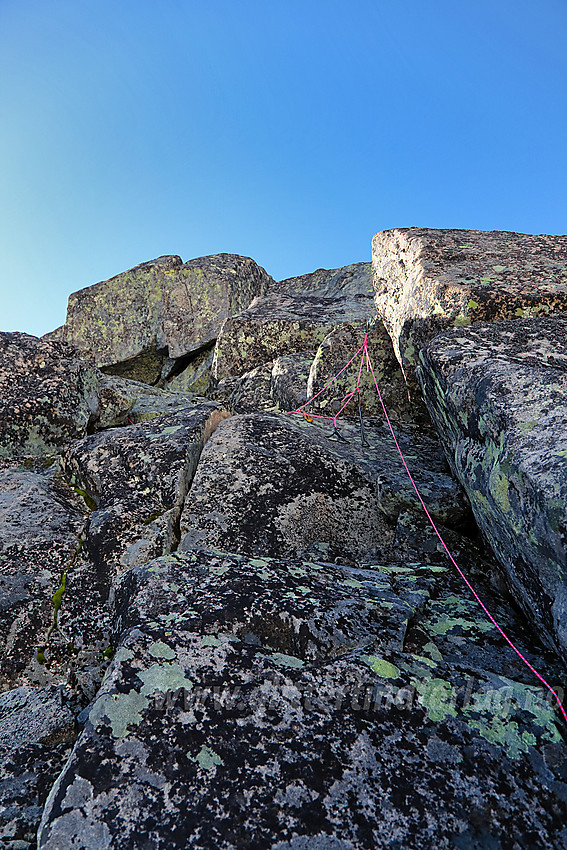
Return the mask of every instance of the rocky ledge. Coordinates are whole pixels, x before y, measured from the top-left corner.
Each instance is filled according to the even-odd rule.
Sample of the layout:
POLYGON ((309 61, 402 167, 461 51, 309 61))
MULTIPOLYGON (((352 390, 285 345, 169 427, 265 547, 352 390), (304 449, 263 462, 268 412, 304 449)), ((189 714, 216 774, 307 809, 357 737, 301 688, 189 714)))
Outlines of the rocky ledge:
POLYGON ((558 704, 533 669, 563 698, 566 683, 567 377, 567 237, 412 229, 383 232, 374 238, 374 261, 276 282, 249 258, 223 254, 184 262, 178 257, 159 258, 71 296, 66 324, 44 338, 0 333, 0 699, 0 846, 17 850, 164 848, 290 850, 567 848, 567 727, 558 704), (442 540, 507 637, 486 617, 447 556, 442 540), (436 528, 426 517, 385 418, 383 401, 407 466, 436 528))

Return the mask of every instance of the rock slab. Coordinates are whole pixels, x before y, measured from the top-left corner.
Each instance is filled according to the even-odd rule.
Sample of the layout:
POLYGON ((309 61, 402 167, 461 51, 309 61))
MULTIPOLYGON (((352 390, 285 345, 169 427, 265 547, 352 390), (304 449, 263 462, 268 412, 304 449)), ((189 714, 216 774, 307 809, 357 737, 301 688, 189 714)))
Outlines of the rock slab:
POLYGON ((449 463, 466 490, 477 521, 500 562, 517 599, 536 626, 567 657, 567 316, 552 318, 491 323, 450 331, 436 337, 422 352, 418 375, 431 416, 441 437, 449 463))
POLYGON ((246 308, 254 297, 266 291, 272 279, 250 258, 226 254, 219 254, 183 262, 179 256, 166 256, 144 263, 110 279, 78 291, 70 296, 65 325, 56 333, 59 337, 92 354, 97 364, 109 368, 124 377, 138 379, 150 384, 158 382, 166 358, 180 358, 197 351, 214 341, 225 318, 246 308))
MULTIPOLYGON (((155 848, 306 850, 310 848, 356 850, 391 848, 512 848, 507 835, 520 836, 523 847, 567 847, 567 790, 563 768, 565 749, 552 711, 524 678, 499 635, 456 596, 452 573, 419 557, 410 564, 384 556, 382 565, 355 570, 322 563, 193 552, 168 556, 130 571, 116 587, 117 652, 72 755, 48 799, 39 833, 39 850, 155 848)), ((532 660, 544 663, 523 641, 513 618, 508 627, 532 660)))

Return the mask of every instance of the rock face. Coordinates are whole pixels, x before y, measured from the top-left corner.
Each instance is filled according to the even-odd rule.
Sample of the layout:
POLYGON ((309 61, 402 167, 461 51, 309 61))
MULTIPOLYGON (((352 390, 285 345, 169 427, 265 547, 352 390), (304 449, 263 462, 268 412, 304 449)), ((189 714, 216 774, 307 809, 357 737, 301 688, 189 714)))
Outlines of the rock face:
POLYGON ((377 309, 391 335, 398 360, 408 375, 412 376, 420 349, 439 332, 451 326, 463 327, 479 321, 494 321, 532 316, 544 316, 567 309, 567 236, 527 235, 503 231, 437 230, 410 228, 379 232, 372 242, 374 284, 377 309))
POLYGON ((297 295, 269 295, 254 301, 248 309, 224 323, 217 342, 213 366, 214 375, 218 379, 239 375, 279 355, 285 355, 317 347, 335 327, 356 321, 361 329, 374 314, 374 307, 371 297, 362 296, 331 298, 304 293, 297 295))
POLYGON ((61 447, 71 440, 85 434, 90 421, 96 417, 99 405, 97 371, 89 364, 79 360, 71 347, 59 342, 46 342, 22 333, 0 333, 0 458, 56 454, 61 447))
POLYGON ((94 507, 85 541, 86 546, 92 557, 109 576, 172 550, 177 544, 176 534, 181 508, 204 445, 221 420, 229 414, 217 405, 206 403, 173 413, 161 415, 123 429, 105 431, 76 442, 64 453, 61 462, 63 472, 71 483, 87 494, 94 507))
POLYGON ((422 352, 419 375, 424 395, 453 470, 467 491, 477 522, 487 536, 508 577, 518 601, 567 660, 567 585, 566 580, 567 494, 567 317, 484 324, 439 335, 422 352))
POLYGON ((0 838, 2 846, 11 848, 26 847, 35 842, 35 834, 48 791, 63 767, 76 737, 74 714, 63 702, 61 690, 55 687, 37 688, 20 687, 0 695, 0 838))
POLYGON ((165 256, 137 266, 115 277, 70 295, 66 323, 58 333, 61 338, 93 354, 96 363, 126 377, 144 380, 151 385, 159 380, 167 358, 181 358, 196 353, 215 340, 224 319, 248 306, 254 297, 266 291, 272 279, 249 258, 226 254, 221 254, 182 262, 179 256, 165 256))
MULTIPOLYGON (((359 438, 356 428, 343 425, 342 436, 350 442, 333 440, 321 429, 296 418, 269 415, 252 414, 233 417, 222 424, 205 448, 181 517, 181 549, 210 548, 278 557, 292 556, 318 549, 326 553, 326 557, 365 558, 378 547, 393 542, 395 524, 401 512, 418 509, 417 501, 384 428, 367 426, 365 434, 369 447, 357 445, 359 438)), ((431 512, 442 522, 457 522, 465 516, 467 507, 455 483, 443 470, 443 461, 433 440, 416 437, 411 432, 399 437, 410 455, 427 463, 428 472, 421 476, 419 483, 429 502, 431 512)))
POLYGON ((61 847, 126 848, 131 846, 221 848, 348 848, 498 846, 514 821, 514 835, 527 836, 531 846, 565 846, 564 801, 549 807, 549 794, 566 799, 560 764, 564 747, 552 710, 515 673, 510 651, 454 595, 453 578, 427 560, 354 570, 321 563, 190 553, 169 556, 133 570, 116 589, 116 619, 119 648, 68 764, 50 794, 39 833, 39 847, 50 850, 61 847))
POLYGON ((62 578, 72 561, 85 526, 86 513, 69 487, 53 477, 26 470, 5 468, 0 470, 0 579, 2 591, 0 606, 0 632, 3 650, 0 662, 0 690, 17 684, 26 668, 33 675, 38 649, 45 644, 55 613, 53 597, 62 583, 62 578))
POLYGON ((471 849, 567 848, 567 726, 552 696, 478 606, 447 557, 439 535, 515 647, 563 699, 566 687, 565 539, 567 486, 564 474, 567 316, 544 317, 562 305, 564 238, 411 229, 376 236, 375 268, 380 271, 375 303, 368 262, 275 282, 251 260, 226 254, 183 263, 178 256, 160 258, 72 296, 67 326, 40 340, 21 334, 0 334, 0 844, 13 850, 132 850, 136 848, 215 850, 340 850, 471 849), (393 439, 366 365, 368 351, 395 433, 393 439), (408 473, 418 488, 436 530, 429 525, 408 473), (413 371, 419 349, 422 395, 413 371))

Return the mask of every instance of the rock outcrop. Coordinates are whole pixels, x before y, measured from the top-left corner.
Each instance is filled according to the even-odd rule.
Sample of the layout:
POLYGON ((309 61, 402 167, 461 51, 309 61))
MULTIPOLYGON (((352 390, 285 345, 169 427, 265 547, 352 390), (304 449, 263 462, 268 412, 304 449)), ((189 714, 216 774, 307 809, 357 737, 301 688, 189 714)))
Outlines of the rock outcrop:
POLYGON ((190 361, 215 340, 223 320, 247 307, 256 296, 265 292, 272 281, 265 271, 249 258, 226 254, 219 254, 183 262, 179 256, 165 256, 137 266, 115 277, 79 291, 70 296, 65 325, 57 331, 57 336, 79 348, 92 353, 96 364, 116 374, 154 384, 173 369, 180 358, 190 361))
POLYGON ((408 228, 379 232, 373 238, 373 270, 377 309, 391 335, 397 357, 408 377, 412 378, 420 349, 438 333, 451 326, 464 327, 480 321, 495 321, 533 316, 546 316, 567 309, 567 236, 528 235, 503 231, 435 230, 420 228, 408 228))
POLYGON ((377 234, 374 243, 375 293, 368 262, 275 282, 250 259, 222 254, 186 262, 166 256, 71 296, 67 325, 41 340, 22 334, 0 334, 0 826, 0 844, 12 850, 131 850, 145 848, 308 850, 567 848, 567 724, 552 694, 533 673, 534 668, 563 700, 567 682, 565 409, 567 348, 565 301, 567 237, 411 229, 377 234), (486 616, 446 556, 445 544, 513 645, 486 616), (396 436, 392 437, 368 367, 367 351, 396 436), (431 527, 414 488, 415 483, 436 528, 431 527))
POLYGON ((439 335, 423 350, 418 372, 428 406, 454 472, 466 490, 477 521, 501 563, 516 597, 530 618, 567 659, 567 315, 550 319, 507 321, 458 329, 439 335))
MULTIPOLYGON (((565 785, 561 765, 565 749, 553 711, 524 680, 511 653, 468 603, 457 602, 458 587, 436 557, 411 562, 390 560, 388 566, 351 569, 323 563, 196 553, 178 553, 133 570, 115 591, 118 650, 71 757, 49 796, 39 834, 39 847, 50 850, 61 847, 120 848, 135 847, 272 848, 336 848, 495 846, 512 829, 535 846, 564 846, 565 785)), ((531 659, 542 664, 530 645, 521 645, 531 659)))
POLYGON ((85 434, 90 422, 96 418, 99 406, 97 372, 92 365, 81 360, 73 349, 63 343, 43 341, 23 333, 0 333, 0 458, 56 454, 69 441, 85 434))

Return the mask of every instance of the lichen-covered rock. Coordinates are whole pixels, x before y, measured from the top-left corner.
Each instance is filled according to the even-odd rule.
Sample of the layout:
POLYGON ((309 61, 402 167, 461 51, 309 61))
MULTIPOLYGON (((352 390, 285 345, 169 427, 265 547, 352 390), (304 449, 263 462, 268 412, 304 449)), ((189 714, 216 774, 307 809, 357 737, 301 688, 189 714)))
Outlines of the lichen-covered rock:
POLYGON ((317 349, 328 334, 338 326, 357 322, 361 328, 376 314, 373 300, 369 295, 357 294, 332 297, 310 293, 284 293, 268 295, 254 300, 248 309, 225 321, 217 339, 213 364, 213 374, 217 380, 228 377, 241 375, 262 364, 280 356, 317 349))
POLYGON ((8 848, 27 847, 35 846, 35 837, 42 810, 50 789, 64 765, 76 737, 74 715, 63 701, 61 688, 34 688, 25 686, 0 694, 0 844, 8 848))
POLYGON ((165 386, 170 392, 196 393, 200 395, 207 395, 211 389, 213 381, 212 370, 214 351, 214 346, 206 348, 193 357, 186 364, 181 361, 181 366, 177 366, 173 374, 168 376, 165 386))
POLYGON ((270 293, 278 292, 291 294, 304 293, 330 298, 361 295, 366 296, 373 296, 372 266, 370 262, 362 262, 331 270, 319 269, 311 273, 286 279, 270 285, 270 293))
MULTIPOLYGON (((324 543, 335 554, 354 559, 366 557, 376 547, 392 541, 396 517, 404 510, 418 508, 417 500, 391 445, 391 438, 381 426, 366 429, 367 447, 360 446, 357 426, 344 424, 341 430, 348 443, 330 439, 324 430, 297 417, 252 414, 234 417, 222 424, 204 450, 181 516, 181 550, 202 546, 247 553, 277 556, 296 555, 324 543)), ((408 432, 400 437, 403 447, 414 460, 416 455, 428 459, 428 472, 417 471, 416 476, 433 515, 445 522, 458 522, 467 514, 466 503, 457 485, 443 469, 444 461, 434 441, 408 432)))
POLYGON ((90 426, 95 431, 124 426, 129 422, 135 422, 195 406, 195 394, 161 389, 141 382, 99 372, 98 390, 97 391, 99 406, 97 415, 90 426))
POLYGON ((284 355, 257 367, 240 376, 222 379, 211 394, 214 399, 223 399, 233 412, 238 414, 259 411, 284 412, 295 409, 305 403, 308 377, 315 351, 284 355))
POLYGON ((309 376, 316 350, 280 356, 273 363, 271 379, 271 393, 278 410, 284 412, 297 409, 304 405, 308 398, 308 386, 309 376))
MULTIPOLYGON (((143 842, 153 848, 267 848, 273 850, 402 848, 513 847, 510 838, 526 847, 567 847, 567 787, 564 775, 565 747, 554 712, 517 666, 512 651, 493 628, 455 594, 455 577, 432 559, 384 559, 381 565, 354 570, 325 563, 193 553, 170 555, 125 574, 116 590, 117 653, 70 759, 50 795, 39 832, 39 850, 74 847, 78 850, 126 850, 143 842)), ((508 608, 506 625, 529 659, 553 678, 557 676, 508 608)))
POLYGON ((214 341, 224 319, 246 308, 254 297, 265 292, 272 280, 252 259, 228 254, 220 254, 184 262, 177 256, 166 256, 137 266, 108 280, 70 295, 66 322, 59 335, 79 348, 93 353, 97 364, 111 369, 122 377, 138 379, 150 384, 159 381, 165 358, 180 358, 214 341))
MULTIPOLYGON (((362 345, 366 329, 360 324, 346 324, 331 332, 320 345, 311 364, 307 387, 308 399, 320 394, 309 407, 309 411, 323 412, 330 416, 340 409, 358 385, 360 389, 360 409, 364 415, 375 415, 383 417, 383 411, 373 378, 365 359, 361 371, 362 351, 357 355, 347 369, 342 371, 362 345), (341 371, 339 378, 332 380, 341 371)), ((389 416, 395 420, 408 420, 415 417, 416 405, 410 403, 407 386, 393 351, 391 340, 381 321, 377 320, 368 332, 368 352, 379 388, 389 416)), ((359 416, 358 398, 357 394, 352 397, 344 411, 346 417, 359 416)))
POLYGON ((554 318, 483 324, 438 335, 422 352, 419 376, 427 404, 451 465, 466 490, 477 521, 503 567, 515 597, 530 618, 567 659, 567 552, 567 316, 554 318))
POLYGON ((438 333, 450 326, 467 326, 472 323, 546 315, 567 309, 567 236, 529 235, 503 231, 443 230, 408 228, 379 232, 373 239, 373 269, 376 306, 392 338, 396 355, 411 383, 420 349, 438 333))
POLYGON ((85 542, 86 548, 94 563, 110 577, 115 573, 170 551, 177 543, 176 529, 185 495, 193 477, 203 446, 228 412, 215 403, 207 402, 190 407, 178 396, 180 407, 173 412, 151 417, 140 415, 138 422, 124 428, 107 430, 75 442, 61 457, 61 466, 68 480, 86 494, 93 509, 85 542))
POLYGON ((24 670, 28 680, 38 674, 37 649, 46 643, 47 635, 54 620, 55 609, 53 597, 62 583, 62 578, 71 564, 85 526, 85 513, 69 488, 51 476, 21 469, 3 468, 0 472, 0 636, 1 645, 0 666, 0 690, 12 687, 22 680, 24 670))
POLYGON ((272 396, 272 377, 273 363, 270 361, 259 366, 240 376, 222 379, 212 393, 212 397, 216 400, 223 400, 233 413, 244 413, 256 411, 275 411, 278 407, 272 396))
POLYGON ((79 359, 72 348, 60 342, 48 342, 23 333, 0 333, 0 458, 53 455, 69 442, 84 435, 90 422, 96 420, 99 404, 98 399, 99 373, 92 365, 79 359))

